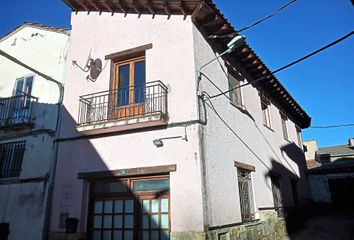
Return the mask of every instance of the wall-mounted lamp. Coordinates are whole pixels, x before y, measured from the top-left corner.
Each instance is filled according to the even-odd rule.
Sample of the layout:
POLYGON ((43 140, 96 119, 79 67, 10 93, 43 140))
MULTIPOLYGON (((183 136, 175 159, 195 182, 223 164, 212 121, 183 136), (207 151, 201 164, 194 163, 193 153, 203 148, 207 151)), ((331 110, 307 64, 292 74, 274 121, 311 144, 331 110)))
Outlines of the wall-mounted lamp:
POLYGON ((187 142, 188 141, 186 128, 187 128, 188 125, 184 126, 185 133, 184 136, 178 136, 168 137, 155 139, 153 140, 153 144, 157 147, 162 147, 163 145, 163 141, 161 140, 175 139, 179 139, 179 137, 182 141, 183 140, 187 142))
MULTIPOLYGON (((231 41, 227 43, 227 49, 223 52, 221 54, 217 54, 216 57, 215 57, 208 62, 201 66, 197 71, 197 75, 198 83, 201 79, 201 70, 205 67, 210 64, 224 55, 228 53, 230 53, 237 47, 245 43, 245 37, 242 35, 236 35, 231 41)), ((214 35, 210 36, 208 37, 210 38, 218 38, 218 36, 214 35)), ((199 83, 198 86, 199 88, 199 83)))
POLYGON ((154 140, 153 141, 154 145, 157 147, 162 147, 163 145, 162 139, 156 139, 154 140))

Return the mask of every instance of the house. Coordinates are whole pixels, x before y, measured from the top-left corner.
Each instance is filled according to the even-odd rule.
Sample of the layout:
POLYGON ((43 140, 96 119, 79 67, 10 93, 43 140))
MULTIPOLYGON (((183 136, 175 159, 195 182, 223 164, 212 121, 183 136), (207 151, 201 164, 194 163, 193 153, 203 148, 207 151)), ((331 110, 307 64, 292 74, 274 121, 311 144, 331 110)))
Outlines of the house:
POLYGON ((232 46, 233 50, 200 69, 206 63, 227 49, 227 43, 235 36, 236 31, 225 18, 212 1, 110 1, 106 0, 94 1, 64 0, 72 10, 71 21, 72 27, 68 52, 68 66, 56 172, 51 215, 50 230, 51 239, 145 239, 226 239, 238 237, 245 239, 257 239, 284 236, 286 223, 283 217, 284 209, 303 205, 308 199, 307 185, 304 176, 306 166, 301 139, 301 129, 309 127, 311 119, 256 54, 247 43, 232 46), (78 226, 66 236, 65 221, 68 217, 78 219, 78 226), (231 88, 251 82, 263 75, 265 80, 236 89, 231 88), (211 97, 220 93, 213 84, 225 91, 230 88, 231 92, 219 97, 211 97), (209 38, 214 35, 231 37, 209 38))
POLYGON ((305 141, 304 144, 308 150, 306 154, 307 168, 307 174, 311 190, 312 200, 316 203, 321 204, 332 205, 336 207, 348 209, 353 208, 352 204, 354 200, 354 193, 348 189, 354 189, 354 139, 350 138, 347 145, 343 145, 317 148, 317 140, 305 141))
POLYGON ((34 23, 24 23, 0 39, 0 71, 2 75, 0 83, 0 239, 16 240, 21 239, 42 239, 42 234, 46 232, 46 224, 48 216, 50 189, 53 184, 54 168, 57 145, 54 141, 57 137, 58 121, 58 102, 62 94, 57 84, 64 83, 64 76, 66 60, 66 53, 69 35, 66 29, 46 26, 34 23))

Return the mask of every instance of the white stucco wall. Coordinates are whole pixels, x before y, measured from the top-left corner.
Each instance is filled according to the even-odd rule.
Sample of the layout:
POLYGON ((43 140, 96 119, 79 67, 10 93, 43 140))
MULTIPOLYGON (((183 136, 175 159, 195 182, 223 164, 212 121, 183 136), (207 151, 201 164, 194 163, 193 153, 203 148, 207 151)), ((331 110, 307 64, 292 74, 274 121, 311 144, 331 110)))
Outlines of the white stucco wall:
MULTIPOLYGON (((77 173, 174 164, 177 164, 177 171, 170 174, 171 224, 171 232, 204 232, 203 223, 198 128, 194 125, 187 127, 188 141, 177 139, 164 140, 164 147, 156 148, 153 144, 153 139, 184 135, 184 126, 150 131, 140 131, 133 133, 90 139, 85 139, 60 143, 54 193, 51 223, 51 231, 63 231, 59 227, 59 217, 61 212, 68 212, 71 216, 79 218, 80 224, 80 231, 85 232, 87 206, 81 204, 85 195, 83 181, 77 179, 77 173), (66 192, 69 197, 63 198, 66 192)), ((156 15, 154 20, 151 15, 144 15, 128 14, 125 18, 124 14, 96 13, 89 13, 80 12, 72 15, 72 22, 71 42, 68 54, 68 62, 75 60, 82 66, 91 50, 91 57, 103 59, 105 55, 152 43, 153 47, 146 51, 146 82, 161 80, 168 88, 168 123, 172 123, 196 119, 197 113, 195 93, 195 74, 192 29, 192 23, 189 16, 184 21, 183 16, 171 16, 170 20, 166 16, 156 15)), ((95 83, 86 81, 87 74, 69 63, 64 104, 67 115, 63 116, 61 137, 65 138, 79 135, 75 127, 79 108, 79 96, 86 94, 109 90, 110 76, 110 60, 95 83)))
MULTIPOLYGON (((12 129, 0 130, 0 144, 21 141, 26 141, 25 150, 19 178, 0 179, 0 222, 10 222, 10 229, 9 240, 26 239, 41 239, 43 232, 48 185, 43 179, 47 178, 55 156, 53 141, 55 137, 47 132, 55 132, 58 114, 57 104, 59 96, 59 90, 57 85, 50 82, 0 55, 0 71, 2 75, 0 83, 0 98, 12 97, 16 79, 26 76, 34 76, 31 95, 38 98, 38 102, 33 105, 31 117, 34 123, 33 127, 22 129, 12 129)), ((0 41, 0 49, 15 58, 33 68, 63 83, 64 79, 68 38, 67 34, 50 31, 28 26, 22 26, 0 41)))
MULTIPOLYGON (((257 90, 250 85, 241 89, 245 109, 242 111, 230 104, 229 100, 223 96, 211 100, 217 111, 227 124, 236 132, 232 133, 210 108, 206 105, 208 123, 202 130, 201 134, 206 172, 207 214, 209 226, 217 226, 241 222, 241 217, 239 203, 239 193, 237 179, 237 170, 234 166, 234 160, 254 166, 256 171, 252 174, 256 212, 260 208, 274 207, 270 180, 269 176, 270 172, 276 172, 282 175, 281 184, 284 206, 293 206, 291 190, 290 178, 299 180, 298 189, 300 199, 308 197, 304 176, 300 179, 299 166, 290 158, 296 158, 300 163, 300 168, 304 168, 305 160, 302 150, 297 146, 296 129, 294 124, 288 119, 287 124, 289 141, 283 138, 280 114, 278 109, 271 103, 270 111, 272 130, 263 125, 260 97, 257 90)), ((199 31, 194 27, 193 32, 195 55, 195 67, 201 66, 216 56, 199 31)), ((202 72, 224 91, 228 89, 227 70, 224 61, 216 61, 204 68, 202 72)), ((212 95, 220 92, 204 78, 201 82, 201 89, 212 95)), ((245 82, 252 80, 247 76, 241 76, 245 82)))

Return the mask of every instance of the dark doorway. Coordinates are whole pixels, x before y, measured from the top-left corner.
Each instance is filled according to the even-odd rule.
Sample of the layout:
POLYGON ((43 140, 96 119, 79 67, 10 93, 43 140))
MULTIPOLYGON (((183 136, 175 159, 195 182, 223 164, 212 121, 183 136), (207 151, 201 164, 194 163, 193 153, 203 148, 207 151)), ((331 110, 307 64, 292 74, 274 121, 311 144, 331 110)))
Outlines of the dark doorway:
POLYGON ((328 180, 331 197, 333 206, 339 209, 347 210, 349 209, 354 210, 354 178, 352 177, 348 177, 346 178, 330 179, 328 180))

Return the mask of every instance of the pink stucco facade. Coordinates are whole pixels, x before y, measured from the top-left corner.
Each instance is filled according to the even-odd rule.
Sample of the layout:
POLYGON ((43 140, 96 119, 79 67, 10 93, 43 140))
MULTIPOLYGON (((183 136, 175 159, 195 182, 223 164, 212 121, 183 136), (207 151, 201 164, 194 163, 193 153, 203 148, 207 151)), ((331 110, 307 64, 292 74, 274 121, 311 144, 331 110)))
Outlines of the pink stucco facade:
MULTIPOLYGON (((295 124, 291 120, 287 121, 289 140, 283 139, 279 110, 271 103, 270 108, 272 130, 263 126, 259 92, 251 85, 241 90, 247 114, 234 106, 226 98, 217 98, 214 103, 219 112, 235 131, 236 135, 227 128, 210 109, 207 109, 208 124, 206 126, 192 122, 198 119, 196 72, 200 66, 215 56, 210 46, 192 22, 191 17, 156 15, 153 19, 151 15, 96 13, 77 12, 72 14, 72 28, 68 56, 67 82, 65 86, 64 104, 61 121, 61 131, 51 216, 50 232, 64 232, 59 226, 60 214, 65 213, 79 219, 79 232, 83 235, 89 230, 90 186, 89 181, 77 178, 79 173, 84 173, 172 165, 176 165, 176 171, 169 172, 170 190, 170 230, 175 239, 187 233, 194 239, 201 236, 211 227, 237 223, 241 221, 236 161, 255 167, 252 177, 254 209, 256 215, 264 209, 274 208, 270 176, 276 172, 281 175, 284 205, 293 206, 289 181, 292 179, 298 182, 299 198, 305 201, 307 197, 307 190, 303 177, 303 153, 297 140, 295 124), (92 93, 109 90, 112 76, 112 61, 103 59, 108 55, 152 43, 152 48, 145 50, 146 83, 159 80, 167 86, 167 121, 159 128, 146 128, 127 132, 113 132, 108 135, 90 136, 83 137, 82 127, 77 126, 79 111, 79 96, 92 93), (101 58, 104 67, 96 82, 86 81, 87 74, 70 62, 74 61, 83 65, 91 51, 91 58, 101 58), (164 146, 158 148, 154 146, 153 141, 162 137, 164 146)), ((224 72, 225 63, 221 60, 205 68, 204 73, 223 89, 228 89, 228 82, 224 72)), ((211 85, 202 80, 201 89, 211 94, 217 93, 211 85)), ((101 125, 95 127, 109 129, 109 127, 101 125)), ((244 75, 244 81, 253 80, 244 75)), ((135 125, 128 122, 133 130, 135 125)))
MULTIPOLYGON (((164 128, 152 131, 143 131, 127 134, 117 133, 107 137, 64 141, 60 143, 52 208, 51 227, 52 232, 64 231, 59 226, 60 213, 69 213, 70 217, 75 217, 79 219, 79 232, 85 232, 87 220, 87 192, 85 180, 78 180, 78 172, 106 171, 110 170, 176 164, 178 171, 170 173, 171 232, 204 232, 202 194, 198 133, 198 125, 191 125, 186 128, 186 133, 188 140, 175 139, 165 140, 162 148, 156 148, 153 143, 153 139, 185 135, 185 126, 164 128)), ((69 63, 75 60, 79 63, 84 63, 90 51, 93 58, 104 59, 105 55, 152 43, 153 48, 146 50, 146 82, 161 80, 168 88, 168 123, 172 124, 197 118, 195 75, 192 29, 192 23, 190 18, 184 19, 178 16, 173 16, 168 20, 166 16, 157 16, 153 19, 149 16, 144 16, 116 14, 112 16, 107 13, 89 13, 72 14, 72 29, 68 57, 69 63)), ((76 127, 79 105, 79 95, 108 90, 110 85, 110 69, 111 61, 106 61, 104 69, 95 83, 86 80, 87 73, 81 71, 73 65, 68 63, 67 80, 62 118, 61 139, 76 137, 81 134, 76 127)))

